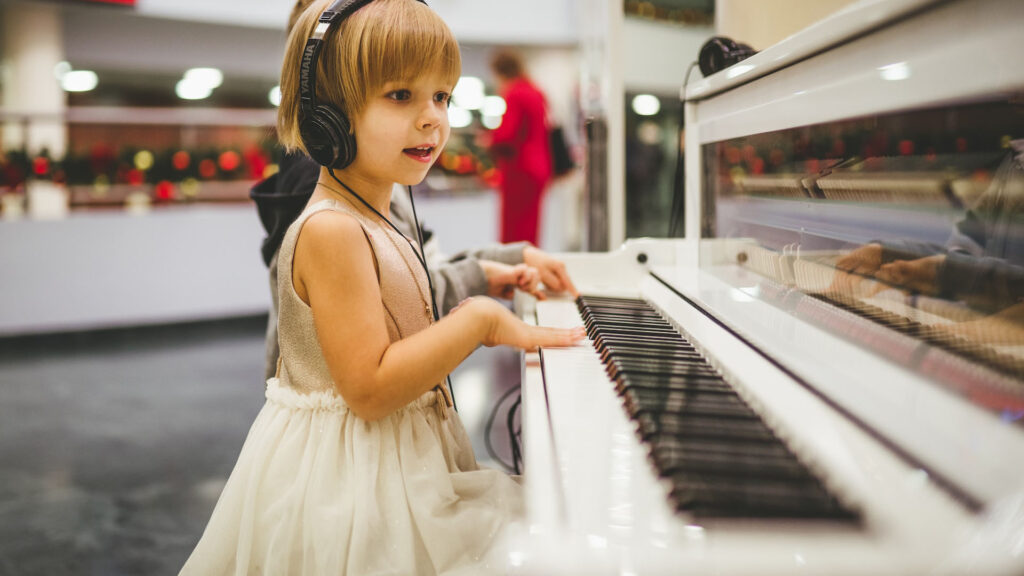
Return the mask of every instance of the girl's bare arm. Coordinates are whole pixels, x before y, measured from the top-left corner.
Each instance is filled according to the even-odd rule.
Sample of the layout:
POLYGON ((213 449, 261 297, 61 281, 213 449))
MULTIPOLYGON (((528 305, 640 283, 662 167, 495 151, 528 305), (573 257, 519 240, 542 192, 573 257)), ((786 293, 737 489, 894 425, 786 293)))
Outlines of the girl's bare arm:
POLYGON ((298 295, 311 306, 320 344, 336 388, 356 415, 367 420, 379 419, 404 406, 440 382, 479 345, 509 345, 527 349, 543 346, 566 346, 582 338, 582 330, 561 330, 528 326, 499 304, 486 298, 473 299, 439 322, 409 337, 390 344, 371 248, 360 226, 351 216, 335 212, 320 212, 305 223, 297 245, 293 268, 293 277, 298 295))

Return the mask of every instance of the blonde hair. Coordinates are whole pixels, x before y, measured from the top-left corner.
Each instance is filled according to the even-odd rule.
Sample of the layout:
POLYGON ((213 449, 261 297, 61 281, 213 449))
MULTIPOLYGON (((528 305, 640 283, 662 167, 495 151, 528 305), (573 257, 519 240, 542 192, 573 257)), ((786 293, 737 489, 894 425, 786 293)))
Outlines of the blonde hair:
MULTIPOLYGON (((318 104, 331 104, 352 119, 364 110, 369 96, 381 90, 386 83, 410 81, 426 71, 438 71, 444 81, 454 86, 461 72, 461 58, 458 45, 450 30, 435 12, 417 0, 374 0, 334 27, 325 37, 317 68, 316 99, 318 104)), ((278 112, 278 138, 288 151, 299 150, 306 152, 299 130, 301 110, 299 95, 300 59, 307 40, 311 37, 321 15, 332 0, 315 0, 296 20, 288 38, 281 78, 282 99, 278 112)))

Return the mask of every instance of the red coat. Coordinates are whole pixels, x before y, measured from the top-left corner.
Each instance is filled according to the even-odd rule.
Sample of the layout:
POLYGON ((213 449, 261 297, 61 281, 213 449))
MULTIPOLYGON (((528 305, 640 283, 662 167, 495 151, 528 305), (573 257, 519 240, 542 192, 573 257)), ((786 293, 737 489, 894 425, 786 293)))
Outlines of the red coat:
POLYGON ((521 171, 539 181, 547 182, 551 176, 551 156, 546 117, 546 103, 543 94, 524 77, 512 81, 508 84, 503 95, 507 107, 501 123, 491 134, 492 149, 496 157, 499 170, 503 171, 512 170, 521 171))
POLYGON ((502 225, 501 242, 528 241, 537 245, 541 196, 552 175, 550 143, 546 115, 546 103, 543 95, 534 85, 523 77, 512 81, 507 85, 503 95, 507 106, 501 125, 491 132, 491 149, 502 177, 501 184, 502 225))

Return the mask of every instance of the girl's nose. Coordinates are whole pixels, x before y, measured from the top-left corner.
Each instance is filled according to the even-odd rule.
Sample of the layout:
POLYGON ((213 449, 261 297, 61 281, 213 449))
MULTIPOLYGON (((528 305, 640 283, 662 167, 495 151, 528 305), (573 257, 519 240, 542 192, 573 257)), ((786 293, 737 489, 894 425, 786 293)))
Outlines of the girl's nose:
POLYGON ((419 126, 422 129, 428 129, 439 125, 444 111, 436 103, 432 102, 420 113, 419 126))

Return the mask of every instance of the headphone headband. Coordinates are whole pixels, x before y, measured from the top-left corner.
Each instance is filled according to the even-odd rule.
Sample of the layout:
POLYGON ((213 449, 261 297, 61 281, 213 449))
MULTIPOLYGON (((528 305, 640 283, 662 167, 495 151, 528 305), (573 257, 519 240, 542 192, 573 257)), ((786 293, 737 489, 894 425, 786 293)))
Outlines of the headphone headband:
POLYGON ((332 4, 320 17, 312 36, 308 39, 303 51, 300 67, 300 108, 303 115, 308 117, 316 107, 316 69, 324 38, 334 24, 345 19, 357 10, 373 0, 335 0, 332 4))

